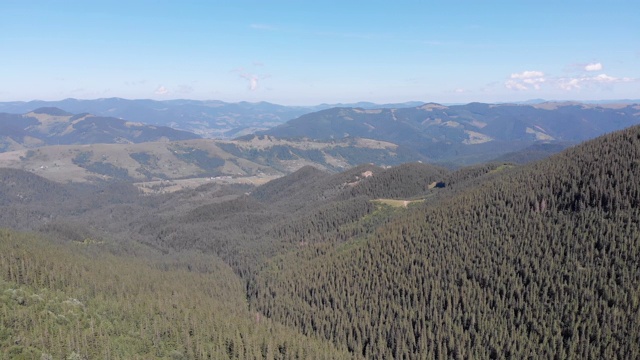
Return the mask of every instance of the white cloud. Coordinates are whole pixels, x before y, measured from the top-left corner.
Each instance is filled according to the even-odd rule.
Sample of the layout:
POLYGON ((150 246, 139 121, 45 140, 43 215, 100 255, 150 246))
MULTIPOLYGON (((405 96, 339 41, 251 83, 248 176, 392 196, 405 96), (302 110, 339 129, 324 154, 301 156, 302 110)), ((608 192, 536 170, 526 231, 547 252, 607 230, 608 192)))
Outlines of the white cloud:
POLYGON ((259 80, 261 79, 259 76, 251 74, 241 73, 243 74, 239 74, 241 78, 247 79, 249 82, 249 90, 251 91, 255 91, 258 89, 259 85, 259 80))
POLYGON ((589 72, 601 71, 604 67, 602 63, 598 63, 580 64, 576 64, 570 65, 575 69, 581 72, 573 76, 561 77, 547 75, 541 71, 529 70, 518 73, 512 73, 509 77, 503 84, 506 88, 515 91, 538 90, 545 86, 546 88, 553 87, 559 88, 566 91, 578 90, 586 88, 610 88, 616 84, 635 82, 640 82, 640 78, 620 77, 611 76, 604 73, 594 74, 589 72))
POLYGON ((512 73, 509 79, 505 83, 505 87, 512 90, 527 90, 531 87, 537 90, 540 89, 542 83, 546 82, 545 74, 540 71, 524 71, 520 73, 512 73))
POLYGON ((564 90, 575 90, 587 87, 598 86, 637 81, 636 79, 625 77, 620 78, 607 75, 603 73, 595 76, 584 76, 572 78, 561 78, 557 80, 558 86, 564 90))
POLYGON ((270 77, 270 75, 258 75, 247 73, 239 73, 239 76, 244 79, 248 80, 249 84, 248 85, 249 90, 251 91, 255 91, 259 89, 261 80, 262 80, 266 79, 270 77))
POLYGON ((154 92, 154 94, 159 95, 164 95, 168 93, 170 91, 164 86, 160 85, 154 92))
MULTIPOLYGON (((239 77, 248 80, 248 89, 251 91, 257 91, 260 87, 260 83, 261 81, 270 77, 270 75, 258 75, 248 72, 248 70, 243 67, 238 67, 231 70, 232 73, 237 73, 239 77)), ((262 67, 265 65, 260 62, 253 62, 253 67, 262 67)))
POLYGON ((505 82, 505 87, 506 87, 511 90, 527 90, 528 88, 522 84, 516 81, 512 80, 509 80, 505 82))
POLYGON ((625 82, 631 80, 629 79, 621 78, 617 78, 604 74, 600 74, 592 78, 593 81, 600 83, 625 82))
POLYGON ((258 80, 260 80, 256 77, 253 77, 253 76, 249 78, 250 85, 249 86, 251 91, 253 91, 257 90, 258 86, 258 80))
POLYGON ((558 86, 564 90, 568 90, 577 89, 581 88, 580 81, 582 80, 574 78, 570 79, 559 79, 558 84, 558 86))
POLYGON ((603 69, 603 65, 602 64, 598 62, 599 63, 591 63, 584 66, 584 70, 587 71, 600 71, 603 69))
POLYGON ((532 79, 539 78, 544 76, 544 73, 539 71, 524 71, 521 73, 517 73, 511 74, 511 79, 532 79))

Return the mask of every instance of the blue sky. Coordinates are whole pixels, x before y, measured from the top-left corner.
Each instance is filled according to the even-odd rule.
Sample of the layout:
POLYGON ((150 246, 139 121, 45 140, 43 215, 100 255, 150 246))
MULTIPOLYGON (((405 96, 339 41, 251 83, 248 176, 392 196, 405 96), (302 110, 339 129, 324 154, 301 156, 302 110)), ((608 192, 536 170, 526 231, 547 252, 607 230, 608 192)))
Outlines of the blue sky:
POLYGON ((0 101, 73 98, 90 99, 111 97, 165 99, 183 98, 234 101, 266 101, 289 105, 366 101, 385 103, 415 100, 448 103, 518 101, 537 98, 555 100, 640 99, 640 0, 564 1, 374 1, 58 1, 0 0, 0 101))

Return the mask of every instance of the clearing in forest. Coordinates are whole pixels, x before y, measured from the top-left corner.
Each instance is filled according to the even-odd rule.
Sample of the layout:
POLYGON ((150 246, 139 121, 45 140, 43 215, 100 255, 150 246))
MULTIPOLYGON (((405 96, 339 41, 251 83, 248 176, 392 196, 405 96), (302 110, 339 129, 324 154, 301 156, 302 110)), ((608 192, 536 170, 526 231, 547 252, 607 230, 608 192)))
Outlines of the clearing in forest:
POLYGON ((388 205, 394 207, 402 207, 406 208, 409 204, 421 202, 425 201, 423 199, 415 200, 407 200, 387 199, 375 199, 374 202, 383 204, 388 205))

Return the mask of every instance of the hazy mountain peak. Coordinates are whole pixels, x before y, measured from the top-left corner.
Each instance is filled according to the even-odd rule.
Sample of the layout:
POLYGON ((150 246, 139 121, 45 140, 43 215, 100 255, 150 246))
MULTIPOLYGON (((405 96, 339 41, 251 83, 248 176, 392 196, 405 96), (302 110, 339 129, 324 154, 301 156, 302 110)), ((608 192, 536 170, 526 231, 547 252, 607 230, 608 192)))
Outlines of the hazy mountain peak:
POLYGON ((41 107, 32 111, 32 113, 39 114, 43 114, 55 116, 69 116, 74 115, 56 107, 41 107))
POLYGON ((550 102, 545 102, 531 105, 535 108, 549 110, 553 110, 557 109, 561 107, 574 106, 580 106, 584 108, 589 107, 591 107, 583 103, 574 101, 564 101, 560 102, 548 101, 550 102))
POLYGON ((0 113, 0 152, 5 151, 28 149, 51 145, 92 144, 97 143, 134 143, 165 140, 174 141, 200 138, 197 135, 163 126, 153 126, 140 123, 135 123, 112 117, 96 116, 89 113, 83 113, 75 115, 55 107, 41 107, 22 115, 0 113))
POLYGON ((572 102, 548 103, 534 105, 470 103, 465 105, 446 106, 435 103, 424 104, 420 107, 370 110, 344 107, 329 109, 305 115, 262 133, 278 137, 305 138, 323 141, 350 137, 380 140, 399 145, 399 150, 417 153, 431 161, 453 161, 459 164, 466 164, 485 161, 506 153, 518 151, 538 142, 560 141, 565 142, 580 142, 613 131, 640 123, 638 112, 632 105, 609 107, 572 102))
POLYGON ((431 111, 435 109, 442 110, 442 109, 446 109, 449 107, 440 104, 434 103, 428 103, 423 105, 418 107, 418 108, 422 110, 431 111))

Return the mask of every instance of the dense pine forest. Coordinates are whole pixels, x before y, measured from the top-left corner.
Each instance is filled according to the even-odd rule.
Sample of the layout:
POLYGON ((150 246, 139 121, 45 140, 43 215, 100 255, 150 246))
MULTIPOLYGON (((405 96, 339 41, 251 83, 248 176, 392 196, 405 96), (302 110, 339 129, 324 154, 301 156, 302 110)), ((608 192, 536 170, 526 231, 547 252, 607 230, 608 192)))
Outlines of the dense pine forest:
POLYGON ((366 164, 336 175, 308 167, 260 186, 211 184, 170 194, 144 195, 126 181, 91 184, 58 184, 24 171, 0 169, 0 227, 0 269, 0 359, 308 359, 364 358, 368 359, 475 358, 640 358, 640 127, 632 127, 577 146, 530 165, 496 162, 453 170, 416 162, 386 169, 366 164))
POLYGON ((306 337, 247 309, 243 284, 228 266, 214 256, 192 254, 143 260, 124 256, 107 255, 98 248, 102 245, 90 239, 74 244, 50 244, 38 236, 2 231, 0 235, 0 270, 4 276, 0 284, 0 345, 5 359, 139 359, 156 358, 179 359, 245 359, 250 358, 283 359, 315 358, 319 359, 352 358, 347 352, 313 337, 306 337), (185 257, 189 262, 179 261, 185 257))
MULTIPOLYGON (((640 357, 640 162, 640 128, 605 136, 536 164, 507 172, 441 201, 416 208, 379 228, 372 234, 349 246, 342 244, 328 248, 304 248, 272 261, 258 276, 252 295, 254 306, 270 317, 309 334, 319 334, 337 344, 346 344, 351 352, 369 358, 634 358, 640 357)), ((451 178, 462 180, 483 170, 479 168, 451 178)))

